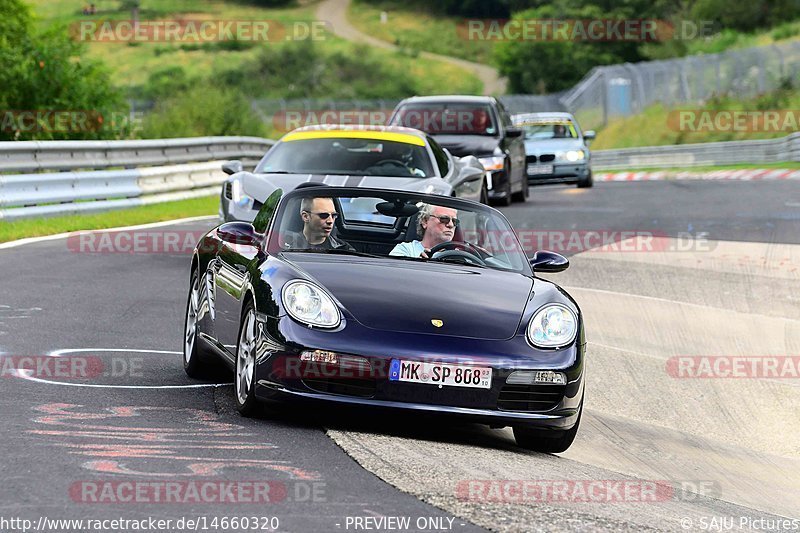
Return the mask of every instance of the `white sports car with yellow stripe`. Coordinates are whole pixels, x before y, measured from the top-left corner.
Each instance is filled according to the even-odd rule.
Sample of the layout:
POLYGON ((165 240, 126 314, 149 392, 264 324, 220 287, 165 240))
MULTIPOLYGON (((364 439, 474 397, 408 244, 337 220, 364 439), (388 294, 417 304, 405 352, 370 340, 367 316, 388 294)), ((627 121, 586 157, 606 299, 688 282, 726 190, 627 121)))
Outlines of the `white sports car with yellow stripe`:
POLYGON ((223 184, 221 196, 220 217, 223 222, 236 221, 252 222, 262 205, 256 198, 267 198, 272 191, 281 188, 286 193, 304 182, 321 183, 333 186, 362 187, 391 189, 461 197, 487 204, 487 193, 484 170, 477 158, 470 156, 459 158, 453 156, 428 135, 416 129, 394 126, 354 127, 353 126, 305 126, 286 134, 265 155, 252 172, 245 172, 240 161, 229 161, 222 168, 230 177, 223 184), (258 183, 258 190, 246 190, 244 177, 249 174, 257 175, 260 180, 246 180, 250 188, 258 183))

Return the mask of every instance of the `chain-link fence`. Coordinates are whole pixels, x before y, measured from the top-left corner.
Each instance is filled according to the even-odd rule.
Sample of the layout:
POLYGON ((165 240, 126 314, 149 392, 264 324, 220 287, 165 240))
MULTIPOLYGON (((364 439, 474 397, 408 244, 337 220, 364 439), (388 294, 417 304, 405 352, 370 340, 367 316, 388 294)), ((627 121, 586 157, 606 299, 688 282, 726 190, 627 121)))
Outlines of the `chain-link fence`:
POLYGON ((739 98, 747 98, 776 89, 787 80, 796 83, 800 69, 800 40, 768 46, 728 51, 719 54, 699 55, 677 59, 598 67, 589 72, 584 79, 560 99, 562 104, 577 117, 585 128, 597 128, 606 124, 609 118, 634 114, 657 102, 670 106, 681 104, 700 104, 715 95, 729 95, 739 98))

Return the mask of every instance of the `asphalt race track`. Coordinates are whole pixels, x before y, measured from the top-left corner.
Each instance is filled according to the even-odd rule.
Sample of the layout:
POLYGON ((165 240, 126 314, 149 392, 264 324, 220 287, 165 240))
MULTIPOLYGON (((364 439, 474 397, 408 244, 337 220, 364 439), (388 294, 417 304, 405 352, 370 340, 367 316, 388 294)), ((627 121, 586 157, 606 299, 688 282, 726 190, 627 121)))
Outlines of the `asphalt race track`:
MULTIPOLYGON (((569 290, 584 311, 589 345, 586 411, 575 444, 563 455, 536 454, 516 448, 511 431, 427 417, 376 417, 356 411, 305 411, 269 405, 258 419, 244 419, 235 412, 229 375, 220 375, 219 383, 200 383, 184 376, 180 355, 190 256, 186 253, 89 253, 64 238, 0 249, 0 392, 3 482, 0 486, 0 517, 32 520, 29 530, 90 531, 87 527, 57 527, 41 519, 172 519, 170 530, 260 530, 264 524, 280 531, 500 531, 689 530, 800 531, 800 376, 695 377, 676 372, 677 358, 783 356, 800 357, 800 189, 795 182, 659 182, 600 183, 590 190, 559 186, 533 188, 529 202, 503 209, 519 233, 570 257, 570 270, 547 276, 569 290), (524 485, 550 488, 549 496, 532 497, 519 488, 524 485), (586 497, 585 491, 606 486, 603 499, 586 497), (233 526, 222 518, 249 518, 233 526), (186 528, 186 519, 203 521, 186 528)), ((157 232, 202 232, 213 221, 149 228, 157 232)), ((21 531, 19 527, 0 523, 0 531, 21 531)))

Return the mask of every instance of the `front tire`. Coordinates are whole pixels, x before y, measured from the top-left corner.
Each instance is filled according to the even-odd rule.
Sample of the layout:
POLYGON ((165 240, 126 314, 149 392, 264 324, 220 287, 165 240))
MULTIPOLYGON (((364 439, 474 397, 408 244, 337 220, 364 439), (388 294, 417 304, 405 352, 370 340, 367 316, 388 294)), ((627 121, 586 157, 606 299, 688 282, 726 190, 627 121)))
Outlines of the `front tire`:
POLYGON ((523 179, 522 190, 518 192, 513 194, 513 200, 518 202, 525 203, 529 196, 529 185, 527 180, 527 176, 523 179))
POLYGON ((497 205, 505 207, 510 206, 512 202, 512 186, 511 181, 510 174, 506 174, 507 179, 503 197, 496 199, 497 205))
POLYGON ((256 364, 255 360, 257 340, 257 327, 255 309, 252 301, 248 301, 244 309, 240 326, 239 339, 237 350, 236 369, 234 382, 235 396, 238 411, 242 416, 249 417, 256 413, 259 408, 258 402, 255 396, 255 370, 256 364))
POLYGON ((485 182, 484 182, 481 188, 480 197, 480 198, 479 202, 484 205, 489 205, 489 200, 487 188, 485 182))
POLYGON ((514 426, 513 431, 517 445, 522 448, 543 453, 561 453, 567 450, 572 444, 577 434, 582 414, 583 406, 583 402, 581 402, 576 422, 574 426, 567 430, 559 430, 536 428, 525 426, 514 426))
POLYGON ((593 185, 593 178, 591 170, 590 170, 586 178, 578 182, 577 185, 578 188, 591 188, 593 185))

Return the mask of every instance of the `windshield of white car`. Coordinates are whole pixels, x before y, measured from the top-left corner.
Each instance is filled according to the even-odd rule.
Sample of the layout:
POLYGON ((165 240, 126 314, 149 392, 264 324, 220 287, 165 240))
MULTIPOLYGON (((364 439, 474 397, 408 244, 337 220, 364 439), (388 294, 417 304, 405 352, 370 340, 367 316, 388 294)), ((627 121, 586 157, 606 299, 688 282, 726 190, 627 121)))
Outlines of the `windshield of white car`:
POLYGON ((522 128, 525 133, 525 139, 530 140, 568 139, 574 139, 579 136, 573 123, 569 121, 559 121, 557 122, 541 122, 525 123, 518 126, 522 128))
POLYGON ((424 146, 397 141, 350 138, 342 137, 293 140, 279 143, 265 157, 256 168, 256 173, 280 173, 401 177, 427 178, 436 176, 430 155, 424 146))

